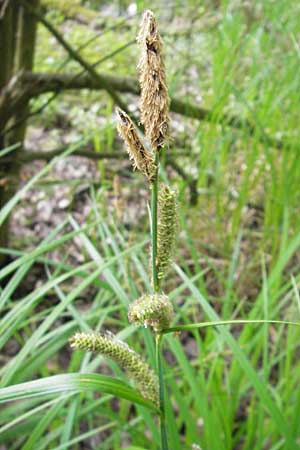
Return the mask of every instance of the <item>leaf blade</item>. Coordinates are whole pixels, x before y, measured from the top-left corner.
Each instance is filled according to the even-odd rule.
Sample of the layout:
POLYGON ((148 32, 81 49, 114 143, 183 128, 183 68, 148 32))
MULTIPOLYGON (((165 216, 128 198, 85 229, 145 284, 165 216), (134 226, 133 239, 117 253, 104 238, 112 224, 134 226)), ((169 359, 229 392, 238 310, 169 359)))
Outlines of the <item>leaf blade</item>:
POLYGON ((101 392, 113 395, 141 405, 153 410, 157 411, 156 406, 150 401, 142 397, 135 389, 123 382, 117 379, 99 374, 82 374, 72 373, 70 374, 57 375, 11 386, 0 389, 0 403, 5 403, 11 401, 29 398, 45 397, 49 395, 60 395, 66 393, 75 393, 91 391, 101 392))

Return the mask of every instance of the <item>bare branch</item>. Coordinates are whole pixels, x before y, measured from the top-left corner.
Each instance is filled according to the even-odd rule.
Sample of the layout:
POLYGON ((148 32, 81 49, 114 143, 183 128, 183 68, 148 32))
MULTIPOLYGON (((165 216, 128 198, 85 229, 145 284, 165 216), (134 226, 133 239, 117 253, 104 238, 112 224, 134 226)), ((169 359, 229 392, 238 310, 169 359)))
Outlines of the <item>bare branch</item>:
MULTIPOLYGON (((67 73, 61 74, 27 73, 23 73, 23 81, 26 85, 31 97, 36 97, 44 93, 66 90, 78 90, 82 89, 99 90, 105 90, 108 83, 113 90, 122 93, 127 93, 139 95, 140 91, 138 83, 134 78, 101 74, 100 79, 96 79, 88 75, 83 75, 79 77, 67 73), (101 82, 105 79, 105 83, 101 82)), ((171 99, 170 110, 181 115, 197 120, 217 123, 237 129, 244 129, 251 135, 258 133, 262 142, 268 145, 279 149, 288 147, 288 144, 278 139, 273 138, 269 136, 260 129, 258 129, 246 119, 224 113, 223 114, 217 113, 213 110, 206 109, 192 103, 185 102, 173 97, 171 99)))
MULTIPOLYGON (((123 159, 127 161, 127 155, 123 150, 111 152, 97 152, 93 151, 93 144, 87 144, 84 146, 89 148, 87 149, 79 149, 73 152, 70 156, 79 156, 87 158, 94 160, 109 159, 123 159)), ((26 150, 22 152, 19 159, 19 163, 22 164, 37 160, 49 161, 53 158, 60 155, 67 150, 65 145, 61 147, 47 151, 32 151, 26 150)), ((181 156, 189 157, 188 152, 178 151, 174 152, 166 157, 167 161, 175 159, 181 156)), ((7 160, 8 158, 11 156, 7 156, 7 160)))
POLYGON ((90 75, 94 79, 103 85, 103 87, 108 93, 117 105, 124 110, 127 111, 127 107, 117 93, 111 87, 101 75, 94 69, 92 65, 85 60, 70 44, 66 41, 61 33, 35 8, 32 7, 27 1, 23 0, 18 0, 18 2, 28 9, 33 16, 44 25, 47 29, 56 39, 62 46, 67 52, 73 60, 77 61, 90 75))

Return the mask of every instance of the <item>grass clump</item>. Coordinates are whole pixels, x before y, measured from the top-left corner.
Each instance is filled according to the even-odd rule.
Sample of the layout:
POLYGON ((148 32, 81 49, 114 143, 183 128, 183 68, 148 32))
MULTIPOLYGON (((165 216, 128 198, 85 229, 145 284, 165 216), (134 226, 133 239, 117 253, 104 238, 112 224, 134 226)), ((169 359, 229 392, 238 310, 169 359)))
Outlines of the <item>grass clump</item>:
MULTIPOLYGON (((181 267, 174 265, 170 283, 162 285, 170 268, 177 232, 171 187, 167 187, 169 206, 166 214, 161 214, 161 197, 168 179, 162 165, 164 151, 160 146, 168 137, 164 127, 144 138, 136 126, 139 170, 146 179, 152 197, 151 218, 151 277, 146 273, 148 239, 132 245, 137 235, 135 229, 129 247, 127 230, 106 217, 98 202, 105 191, 92 195, 92 210, 89 224, 82 228, 72 217, 32 253, 9 251, 17 258, 0 272, 1 280, 11 274, 10 282, 1 293, 0 344, 5 353, 0 365, 1 387, 0 400, 27 398, 26 402, 11 405, 1 410, 0 439, 10 448, 71 448, 94 437, 99 438, 101 450, 123 447, 125 435, 133 446, 154 450, 158 448, 226 450, 298 449, 300 432, 298 416, 300 401, 298 377, 299 327, 289 325, 279 318, 292 317, 297 321, 299 293, 298 258, 300 240, 297 230, 297 203, 292 186, 297 185, 295 147, 285 151, 274 150, 261 142, 259 134, 251 137, 244 129, 235 134, 229 128, 200 123, 195 146, 201 150, 201 171, 198 183, 201 205, 197 210, 181 204, 179 214, 187 249, 182 250, 181 267), (22 299, 17 286, 25 279, 34 261, 45 267, 48 279, 22 299), (75 238, 76 246, 89 262, 73 268, 64 257, 66 246, 75 238), (130 364, 131 347, 146 374, 144 387, 127 369, 125 362, 130 364), (67 343, 80 328, 81 349, 97 351, 64 353, 67 343), (262 218, 259 225, 242 211, 254 202, 262 218), (268 247, 264 235, 281 251, 262 258, 260 252, 268 247), (250 272, 256 274, 257 291, 250 295, 248 288, 250 272), (59 262, 48 255, 54 248, 63 256, 59 262), (253 196, 253 187, 263 186, 265 191, 257 191, 258 205, 253 196), (106 333, 102 329, 121 330, 116 338, 106 333), (94 373, 100 365, 100 370, 112 372, 114 377, 94 373), (12 345, 19 345, 16 353, 5 359, 12 345), (115 359, 109 357, 119 344, 121 354, 115 359), (135 390, 129 386, 121 367, 135 384, 135 390), (249 257, 249 271, 243 270, 245 254, 249 257), (168 225, 176 230, 169 241, 168 225), (70 373, 53 377, 60 369, 70 373), (119 398, 112 408, 111 394, 119 398), (127 311, 130 319, 141 328, 128 324, 127 311), (160 433, 157 424, 157 413, 162 424, 160 433), (162 343, 167 347, 167 352, 161 355, 162 343), (91 395, 91 391, 103 393, 100 397, 91 395), (88 307, 81 299, 92 299, 88 307), (164 382, 170 395, 164 396, 164 382), (257 250, 255 260, 251 241, 257 250), (288 205, 283 199, 291 194, 288 205), (242 286, 240 291, 235 290, 238 282, 242 286), (102 355, 108 359, 104 368, 102 355), (57 395, 50 402, 47 395, 57 395), (124 399, 135 405, 133 410, 124 399), (42 398, 45 403, 40 405, 36 402, 42 398), (63 237, 56 236, 63 230, 63 237)), ((214 84, 214 89, 207 89, 207 99, 212 98, 217 119, 223 107, 250 115, 242 97, 256 109, 258 103, 263 108, 254 118, 275 131, 279 124, 296 123, 293 113, 294 96, 282 117, 281 102, 273 102, 271 96, 274 87, 271 45, 277 34, 268 24, 290 28, 287 10, 280 21, 281 3, 268 9, 264 25, 255 22, 247 35, 241 32, 241 40, 246 46, 234 46, 237 33, 244 30, 241 17, 226 1, 218 10, 220 27, 215 26, 204 40, 212 38, 216 51, 208 50, 205 57, 213 57, 213 81, 208 77, 200 83, 214 84), (246 90, 242 89, 243 71, 243 51, 250 52, 251 39, 255 41, 255 55, 265 55, 268 66, 268 83, 264 71, 250 79, 246 90), (231 83, 243 93, 227 104, 231 83), (232 60, 239 70, 223 77, 232 60)), ((292 89, 281 77, 288 71, 290 79, 295 79, 287 50, 283 57, 287 64, 278 71, 284 100, 292 89)), ((185 185, 179 184, 180 195, 185 199, 185 185)), ((166 38, 169 44, 172 38, 167 31, 166 38)))

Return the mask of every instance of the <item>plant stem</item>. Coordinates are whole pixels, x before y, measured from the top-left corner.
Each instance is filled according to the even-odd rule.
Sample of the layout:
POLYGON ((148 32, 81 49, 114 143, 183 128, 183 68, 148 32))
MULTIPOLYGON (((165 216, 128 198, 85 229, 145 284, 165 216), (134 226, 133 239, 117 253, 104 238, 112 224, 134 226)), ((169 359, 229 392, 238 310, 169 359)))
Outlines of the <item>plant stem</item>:
POLYGON ((156 354, 157 372, 159 380, 159 385, 160 419, 160 423, 161 445, 161 450, 167 450, 169 449, 168 445, 166 428, 165 423, 165 412, 164 393, 164 389, 163 372, 161 356, 161 347, 162 335, 157 333, 156 338, 156 354))
POLYGON ((158 275, 156 259, 157 259, 157 212, 158 190, 158 172, 159 158, 159 154, 156 150, 155 159, 155 163, 157 167, 156 172, 155 180, 153 182, 151 186, 151 220, 152 242, 152 278, 153 288, 154 292, 158 292, 159 285, 158 280, 158 275))
MULTIPOLYGON (((157 150, 155 154, 156 175, 151 187, 151 220, 152 242, 152 275, 153 291, 158 293, 159 287, 157 265, 157 214, 158 192, 158 181, 159 159, 159 153, 157 150)), ((161 347, 162 335, 157 333, 156 338, 156 361, 157 373, 159 381, 159 396, 160 418, 161 449, 162 450, 169 450, 165 423, 165 415, 164 392, 163 371, 161 357, 161 347)))

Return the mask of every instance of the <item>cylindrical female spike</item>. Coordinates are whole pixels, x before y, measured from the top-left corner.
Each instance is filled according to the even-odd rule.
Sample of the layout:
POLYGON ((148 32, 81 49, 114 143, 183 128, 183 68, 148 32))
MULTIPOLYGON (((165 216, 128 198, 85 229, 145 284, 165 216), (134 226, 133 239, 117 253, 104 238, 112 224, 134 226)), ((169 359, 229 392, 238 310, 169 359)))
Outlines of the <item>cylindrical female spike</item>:
POLYGON ((157 244, 157 263, 158 277, 160 280, 164 278, 170 266, 174 251, 178 230, 178 220, 177 209, 176 192, 166 185, 161 185, 158 198, 158 221, 157 244))
POLYGON ((119 340, 111 334, 87 333, 76 333, 69 341, 72 348, 91 351, 100 353, 107 357, 112 359, 118 363, 121 368, 127 371, 129 376, 136 382, 137 386, 144 398, 146 398, 158 405, 158 382, 157 377, 147 363, 125 343, 119 340))

